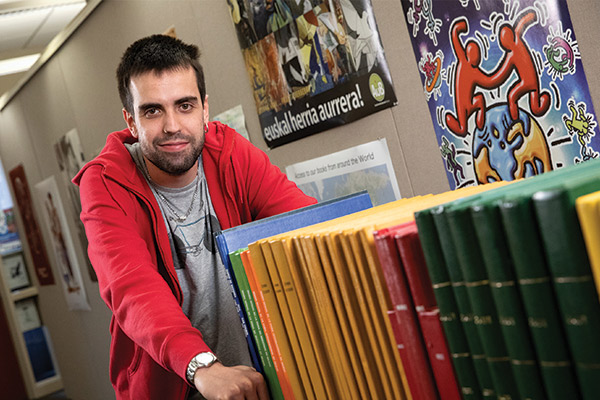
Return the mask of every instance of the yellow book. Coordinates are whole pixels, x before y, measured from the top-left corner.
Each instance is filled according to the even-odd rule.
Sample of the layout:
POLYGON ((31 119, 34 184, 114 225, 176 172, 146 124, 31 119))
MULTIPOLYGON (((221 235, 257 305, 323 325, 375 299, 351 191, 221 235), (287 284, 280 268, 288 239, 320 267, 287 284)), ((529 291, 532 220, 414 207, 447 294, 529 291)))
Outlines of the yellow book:
POLYGON ((357 298, 365 326, 370 348, 375 358, 377 370, 380 377, 386 399, 389 398, 399 399, 404 398, 403 393, 397 389, 397 385, 400 381, 399 378, 395 384, 392 381, 396 374, 394 373, 395 367, 391 364, 388 349, 388 339, 382 334, 381 327, 382 324, 379 311, 373 305, 373 294, 369 285, 369 279, 365 275, 365 271, 362 258, 360 254, 355 254, 349 236, 342 232, 339 237, 347 268, 351 275, 354 293, 357 298))
POLYGON ((293 354, 292 346, 284 325, 283 319, 266 265, 265 259, 259 244, 255 242, 249 245, 250 256, 254 269, 257 282, 263 295, 265 304, 282 359, 291 386, 296 399, 307 399, 302 382, 299 369, 293 354))
POLYGON ((370 396, 362 398, 379 399, 386 399, 383 389, 375 355, 371 349, 371 343, 368 338, 367 329, 361 310, 362 298, 356 295, 353 288, 352 270, 347 267, 345 262, 341 243, 337 233, 322 233, 323 240, 331 257, 331 263, 339 288, 343 309, 338 311, 341 316, 340 321, 348 323, 340 325, 346 329, 345 338, 346 346, 350 355, 354 353, 360 364, 360 369, 356 368, 355 374, 358 383, 361 379, 361 372, 370 396))
POLYGON ((576 199, 576 208, 584 239, 597 291, 600 297, 600 191, 582 196, 576 199))
POLYGON ((349 371, 349 375, 356 386, 356 393, 360 399, 371 398, 365 377, 361 360, 357 352, 354 336, 352 334, 340 287, 341 283, 336 275, 328 249, 325 242, 325 238, 321 235, 315 235, 314 239, 324 271, 338 324, 339 324, 339 334, 343 343, 344 352, 350 361, 347 365, 349 371))
MULTIPOLYGON (((281 241, 261 242, 264 254, 268 251, 272 252, 274 264, 272 266, 267 262, 270 275, 278 274, 281 284, 281 296, 283 299, 278 298, 279 303, 285 301, 289 309, 289 322, 284 316, 284 320, 287 329, 294 329, 297 335, 301 352, 296 358, 303 357, 314 395, 318 399, 327 398, 326 391, 323 380, 327 381, 328 377, 321 369, 316 355, 320 353, 314 345, 303 313, 296 287, 292 279, 288 260, 281 241), (276 268, 276 272, 271 270, 276 268)), ((280 293, 276 289, 276 294, 280 293)))
POLYGON ((358 387, 355 379, 350 367, 350 360, 347 353, 336 313, 332 301, 331 295, 320 259, 315 244, 311 237, 299 237, 297 239, 304 254, 308 269, 309 274, 308 279, 310 279, 316 291, 316 296, 323 326, 324 326, 333 362, 335 367, 333 368, 334 376, 341 398, 354 399, 358 399, 358 387))

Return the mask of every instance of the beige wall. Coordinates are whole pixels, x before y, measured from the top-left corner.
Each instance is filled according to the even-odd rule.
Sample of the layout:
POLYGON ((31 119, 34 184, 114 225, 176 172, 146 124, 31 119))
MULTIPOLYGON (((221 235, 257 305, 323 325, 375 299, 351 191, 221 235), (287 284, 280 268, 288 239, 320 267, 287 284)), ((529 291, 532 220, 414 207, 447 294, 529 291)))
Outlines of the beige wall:
MULTIPOLYGON (((402 195, 407 196, 445 191, 448 187, 432 124, 399 0, 373 0, 374 10, 398 98, 398 105, 350 124, 268 151, 261 136, 251 90, 225 0, 167 1, 149 0, 105 0, 50 61, 37 73, 0 114, 0 156, 6 172, 23 162, 30 186, 59 172, 52 148, 57 139, 73 128, 78 130, 85 154, 89 158, 98 152, 105 140, 107 133, 124 127, 113 73, 120 57, 129 43, 145 35, 161 32, 174 24, 181 39, 199 44, 203 52, 202 60, 205 65, 211 113, 215 114, 242 103, 252 142, 267 151, 273 162, 283 169, 289 164, 320 156, 380 138, 386 138, 402 195)), ((115 398, 108 380, 109 312, 99 297, 97 284, 90 281, 86 271, 82 270, 92 312, 69 312, 59 285, 40 288, 39 302, 43 319, 51 333, 67 393, 73 400, 95 400, 115 398)), ((593 100, 600 105, 600 67, 597 40, 600 35, 600 7, 597 0, 568 0, 593 100)), ((84 265, 84 252, 78 248, 79 264, 84 265)), ((61 187, 62 195, 66 198, 65 188, 61 187)))

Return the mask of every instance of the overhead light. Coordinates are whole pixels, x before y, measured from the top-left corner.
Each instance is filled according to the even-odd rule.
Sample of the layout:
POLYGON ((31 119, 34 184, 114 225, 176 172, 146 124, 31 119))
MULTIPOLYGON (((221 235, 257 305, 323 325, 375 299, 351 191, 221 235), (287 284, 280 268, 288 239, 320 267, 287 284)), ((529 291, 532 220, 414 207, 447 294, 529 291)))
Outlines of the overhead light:
POLYGON ((41 54, 34 54, 31 55, 13 58, 0 61, 0 76, 6 75, 13 74, 26 71, 30 69, 33 64, 37 61, 41 54))

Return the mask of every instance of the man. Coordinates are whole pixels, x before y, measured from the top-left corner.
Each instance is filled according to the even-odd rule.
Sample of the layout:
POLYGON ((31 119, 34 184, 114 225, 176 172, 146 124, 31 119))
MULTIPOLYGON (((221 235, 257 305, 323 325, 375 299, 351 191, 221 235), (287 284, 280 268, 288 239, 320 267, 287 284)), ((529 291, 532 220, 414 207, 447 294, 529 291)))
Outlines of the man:
POLYGON ((185 399, 193 386, 205 398, 267 399, 268 393, 262 376, 251 368, 246 342, 221 262, 214 246, 213 235, 216 231, 314 203, 269 162, 267 156, 226 125, 209 121, 208 105, 198 48, 167 36, 156 35, 134 42, 123 55, 117 75, 124 116, 128 129, 110 134, 100 155, 84 167, 73 181, 81 187, 82 218, 90 244, 88 254, 97 273, 101 295, 113 312, 110 377, 118 399, 185 399))

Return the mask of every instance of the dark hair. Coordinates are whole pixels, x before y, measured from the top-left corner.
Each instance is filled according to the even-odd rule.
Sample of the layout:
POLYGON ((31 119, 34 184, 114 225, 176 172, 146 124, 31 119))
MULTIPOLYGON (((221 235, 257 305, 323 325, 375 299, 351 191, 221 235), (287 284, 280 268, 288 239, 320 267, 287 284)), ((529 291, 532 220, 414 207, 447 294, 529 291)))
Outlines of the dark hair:
POLYGON ((206 91, 203 70, 199 62, 200 51, 197 46, 184 43, 180 40, 166 35, 153 35, 138 40, 129 46, 123 55, 117 70, 117 75, 119 95, 124 108, 133 116, 133 101, 130 89, 130 82, 131 78, 150 71, 158 73, 165 71, 191 67, 194 69, 202 103, 204 102, 206 91))

